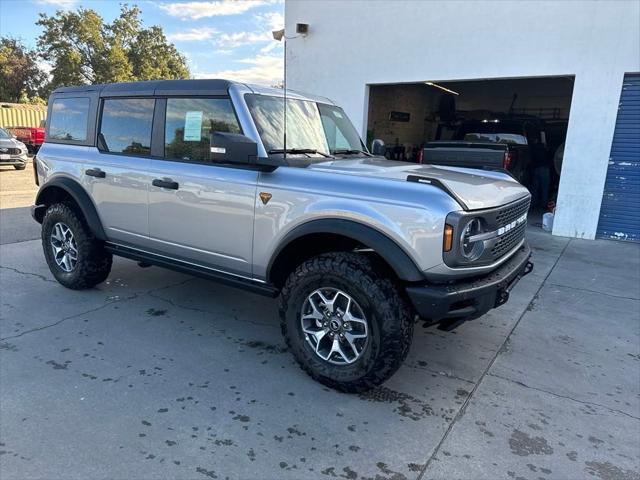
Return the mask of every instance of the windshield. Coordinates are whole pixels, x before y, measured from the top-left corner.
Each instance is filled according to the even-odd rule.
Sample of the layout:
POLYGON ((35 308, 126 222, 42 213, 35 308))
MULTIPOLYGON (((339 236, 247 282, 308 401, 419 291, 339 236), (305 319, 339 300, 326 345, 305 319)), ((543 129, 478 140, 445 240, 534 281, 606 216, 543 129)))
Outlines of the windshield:
POLYGON ((9 139, 13 137, 7 132, 7 131, 2 128, 0 128, 0 139, 9 139))
MULTIPOLYGON (((344 112, 338 107, 309 101, 287 98, 287 129, 286 148, 289 153, 311 153, 315 152, 325 155, 342 151, 363 150, 363 146, 355 129, 344 112), (297 150, 305 152, 295 152, 297 150)), ((246 94, 246 101, 267 153, 281 153, 284 148, 284 99, 279 97, 251 94, 246 94)))

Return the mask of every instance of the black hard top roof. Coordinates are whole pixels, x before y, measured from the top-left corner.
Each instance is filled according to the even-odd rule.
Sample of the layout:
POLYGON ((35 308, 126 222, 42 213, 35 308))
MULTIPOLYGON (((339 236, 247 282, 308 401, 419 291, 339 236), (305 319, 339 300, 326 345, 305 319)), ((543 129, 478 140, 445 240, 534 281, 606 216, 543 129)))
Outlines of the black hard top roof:
POLYGON ((100 96, 135 96, 158 95, 227 95, 229 86, 237 82, 219 79, 190 79, 186 80, 164 80, 118 83, 73 86, 67 87, 61 87, 54 90, 53 94, 72 93, 90 93, 98 92, 100 96))

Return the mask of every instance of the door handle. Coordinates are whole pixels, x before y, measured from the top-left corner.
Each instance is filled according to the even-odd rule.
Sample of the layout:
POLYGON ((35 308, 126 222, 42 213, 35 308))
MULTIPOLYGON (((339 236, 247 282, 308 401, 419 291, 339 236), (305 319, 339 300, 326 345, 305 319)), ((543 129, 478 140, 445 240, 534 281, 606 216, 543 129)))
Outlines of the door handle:
POLYGON ((169 178, 164 178, 166 179, 155 179, 152 181, 152 185, 158 187, 168 189, 172 189, 176 190, 180 187, 179 186, 178 182, 176 182, 169 178))
POLYGON ((85 171, 86 176, 90 176, 98 178, 105 178, 106 174, 106 173, 98 168, 93 168, 95 169, 89 169, 85 171))

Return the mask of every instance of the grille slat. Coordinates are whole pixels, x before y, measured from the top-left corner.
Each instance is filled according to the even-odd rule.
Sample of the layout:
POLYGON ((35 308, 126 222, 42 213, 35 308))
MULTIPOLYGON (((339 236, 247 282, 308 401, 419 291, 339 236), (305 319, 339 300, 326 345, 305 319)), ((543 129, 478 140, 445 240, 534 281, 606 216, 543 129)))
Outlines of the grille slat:
POLYGON ((518 218, 522 215, 528 212, 530 204, 530 200, 528 198, 523 201, 499 211, 496 217, 499 228, 510 223, 518 218))

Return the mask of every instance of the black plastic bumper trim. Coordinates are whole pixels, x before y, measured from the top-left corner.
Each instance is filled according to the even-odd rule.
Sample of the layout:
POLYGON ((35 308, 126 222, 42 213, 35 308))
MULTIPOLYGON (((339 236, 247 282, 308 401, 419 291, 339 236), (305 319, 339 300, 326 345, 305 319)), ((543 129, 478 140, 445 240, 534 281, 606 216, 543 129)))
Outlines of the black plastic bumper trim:
POLYGON ((458 325, 460 319, 471 319, 479 317, 488 311, 503 304, 508 300, 510 291, 521 278, 531 272, 534 264, 530 261, 531 253, 530 247, 525 243, 512 257, 495 270, 484 276, 448 284, 424 284, 407 286, 406 291, 412 302, 415 309, 419 316, 430 321, 455 320, 458 325))

